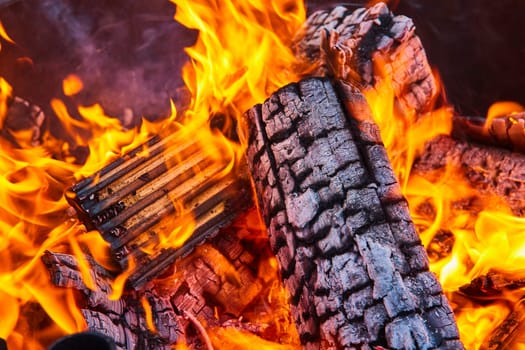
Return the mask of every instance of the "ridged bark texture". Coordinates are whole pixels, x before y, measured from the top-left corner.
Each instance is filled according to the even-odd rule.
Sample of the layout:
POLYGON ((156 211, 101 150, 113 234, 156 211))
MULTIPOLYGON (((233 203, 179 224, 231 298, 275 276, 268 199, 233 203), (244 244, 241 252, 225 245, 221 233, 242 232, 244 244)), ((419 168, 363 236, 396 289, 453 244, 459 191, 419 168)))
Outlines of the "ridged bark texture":
POLYGON ((452 311, 434 274, 428 271, 428 259, 412 223, 406 202, 401 193, 380 138, 378 129, 371 119, 368 107, 359 93, 353 95, 353 100, 341 101, 329 80, 311 78, 284 87, 272 95, 264 104, 255 106, 247 112, 247 157, 272 248, 278 259, 285 285, 290 293, 292 311, 303 347, 307 349, 369 349, 383 347, 394 349, 462 349, 452 311), (351 117, 346 110, 360 113, 351 117))
POLYGON ((380 2, 368 8, 360 8, 354 11, 339 5, 332 10, 318 11, 310 16, 294 39, 294 47, 296 54, 304 64, 318 66, 316 74, 332 76, 348 82, 357 82, 364 87, 378 88, 385 75, 388 78, 399 105, 405 112, 428 112, 439 92, 437 83, 433 75, 420 39, 415 33, 415 26, 410 18, 400 15, 396 16, 390 11, 385 3, 380 2))

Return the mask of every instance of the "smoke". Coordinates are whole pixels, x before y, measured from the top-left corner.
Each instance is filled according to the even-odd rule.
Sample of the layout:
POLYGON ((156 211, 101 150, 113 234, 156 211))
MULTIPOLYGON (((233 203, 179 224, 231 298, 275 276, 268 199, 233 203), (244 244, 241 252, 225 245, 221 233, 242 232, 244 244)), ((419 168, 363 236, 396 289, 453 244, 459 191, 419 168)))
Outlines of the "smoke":
MULTIPOLYGON (((167 0, 24 0, 0 10, 0 18, 19 46, 5 45, 0 56, 0 72, 13 86, 16 94, 41 106, 45 112, 50 99, 61 95, 61 80, 70 73, 78 74, 84 81, 85 89, 76 99, 79 103, 87 104, 101 102, 109 114, 120 115, 127 109, 131 109, 136 119, 142 115, 153 117, 166 113, 169 108, 169 98, 173 98, 179 106, 184 104, 185 96, 180 71, 187 59, 182 48, 192 45, 196 34, 184 28, 173 20, 174 6, 167 0)), ((461 114, 484 115, 489 105, 497 100, 513 100, 525 104, 523 92, 525 88, 525 50, 521 44, 525 39, 520 16, 525 10, 525 2, 515 1, 470 0, 454 1, 401 0, 389 2, 396 14, 407 15, 413 19, 430 61, 440 71, 449 99, 461 114)), ((306 5, 309 11, 341 5, 354 8, 367 4, 368 0, 342 1, 309 0, 306 5)))
POLYGON ((179 104, 184 104, 185 95, 181 78, 181 69, 187 58, 183 52, 183 48, 192 44, 196 34, 184 28, 173 20, 174 6, 167 0, 138 1, 134 0, 93 1, 85 0, 27 0, 7 9, 2 16, 18 44, 18 56, 29 56, 33 63, 32 71, 23 78, 33 81, 32 87, 26 82, 17 83, 19 77, 13 76, 15 89, 35 103, 46 105, 52 97, 61 97, 61 80, 69 74, 77 74, 84 83, 84 90, 74 98, 74 102, 87 105, 99 102, 110 115, 120 116, 132 109, 135 123, 141 116, 156 117, 168 114, 170 98, 179 104))

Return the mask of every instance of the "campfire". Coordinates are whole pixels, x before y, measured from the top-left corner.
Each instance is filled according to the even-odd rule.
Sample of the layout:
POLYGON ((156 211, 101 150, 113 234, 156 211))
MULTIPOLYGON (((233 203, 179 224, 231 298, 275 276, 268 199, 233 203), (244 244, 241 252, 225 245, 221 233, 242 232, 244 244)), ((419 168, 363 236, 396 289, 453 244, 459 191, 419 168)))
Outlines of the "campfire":
MULTIPOLYGON (((326 349, 331 348, 402 349, 512 349, 525 346, 521 331, 524 317, 524 222, 525 114, 518 103, 496 103, 485 117, 462 117, 446 99, 437 72, 432 70, 411 18, 394 14, 381 2, 358 8, 336 7, 308 12, 300 1, 174 1, 175 21, 198 34, 178 75, 186 87, 152 115, 141 118, 130 104, 109 117, 102 100, 84 105, 101 74, 88 75, 90 62, 95 62, 97 42, 84 46, 79 72, 65 71, 60 91, 45 105, 37 105, 0 77, 0 262, 0 337, 9 349, 44 349, 68 335, 93 331, 120 349, 326 349)), ((47 14, 63 20, 73 15, 66 2, 58 1, 52 11, 42 2, 47 14)), ((18 45, 8 25, 0 25, 0 43, 7 48, 18 45)), ((26 58, 17 58, 20 65, 39 65, 26 58)))

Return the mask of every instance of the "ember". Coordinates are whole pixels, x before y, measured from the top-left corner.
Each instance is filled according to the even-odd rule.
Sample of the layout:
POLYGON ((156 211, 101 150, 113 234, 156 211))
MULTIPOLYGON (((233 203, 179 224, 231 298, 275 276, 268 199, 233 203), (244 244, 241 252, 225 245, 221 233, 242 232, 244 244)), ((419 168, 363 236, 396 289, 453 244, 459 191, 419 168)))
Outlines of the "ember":
MULTIPOLYGON (((339 6, 307 16, 304 4, 295 0, 206 1, 172 0, 176 8, 175 21, 199 33, 193 46, 186 49, 188 59, 180 74, 186 89, 164 114, 138 122, 129 105, 115 118, 107 115, 101 104, 83 105, 79 96, 94 85, 79 74, 63 72, 62 91, 45 106, 35 106, 0 76, 0 320, 0 334, 10 349, 45 348, 65 335, 88 330, 108 335, 119 349, 217 348, 244 349, 350 348, 365 345, 375 348, 436 348, 503 349, 525 345, 519 334, 524 325, 525 203, 525 156, 514 152, 525 149, 523 106, 510 103, 495 105, 483 121, 456 116, 444 97, 438 76, 430 67, 411 19, 393 15, 383 2, 353 11, 339 6), (247 208, 252 202, 245 176, 249 167, 258 201, 256 208, 247 208)), ((3 47, 17 43, 0 21, 0 39, 3 47)), ((83 51, 83 65, 95 56, 94 46, 83 51)), ((71 9, 61 1, 60 10, 72 15, 71 9)))

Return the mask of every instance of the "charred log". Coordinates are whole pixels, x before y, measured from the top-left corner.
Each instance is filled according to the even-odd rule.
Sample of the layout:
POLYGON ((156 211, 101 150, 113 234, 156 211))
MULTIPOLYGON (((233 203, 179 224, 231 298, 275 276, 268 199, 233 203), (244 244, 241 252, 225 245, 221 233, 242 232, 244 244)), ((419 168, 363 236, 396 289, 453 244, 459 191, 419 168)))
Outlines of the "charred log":
POLYGON ((278 259, 284 283, 291 295, 292 311, 303 346, 308 349, 329 348, 355 348, 361 346, 382 346, 395 349, 412 348, 461 348, 452 311, 435 276, 428 269, 428 260, 411 220, 406 202, 401 193, 367 104, 362 96, 343 83, 338 96, 329 80, 308 79, 287 86, 274 93, 264 104, 255 106, 246 115, 249 130, 247 156, 263 217, 267 226, 271 246, 278 259))
POLYGON ((318 11, 311 15, 295 39, 295 52, 308 65, 317 65, 316 74, 333 76, 349 83, 356 83, 366 87, 377 87, 387 78, 392 87, 400 107, 407 112, 427 112, 438 94, 438 88, 420 40, 416 34, 414 24, 410 18, 403 16, 394 16, 385 3, 381 2, 367 9, 363 8, 352 11, 340 6, 330 11, 318 11))
POLYGON ((83 223, 90 229, 97 229, 110 244, 115 259, 123 269, 129 268, 131 258, 135 266, 128 281, 132 288, 139 288, 168 268, 176 259, 189 253, 200 243, 217 233, 218 229, 232 222, 237 215, 251 206, 251 190, 241 165, 226 175, 222 174, 231 160, 227 159, 220 161, 207 154, 202 145, 194 139, 185 138, 176 133, 164 139, 157 137, 123 157, 118 159, 90 177, 80 182, 71 188, 68 200, 76 209, 83 223), (184 229, 191 221, 195 226, 190 238, 179 248, 163 246, 161 237, 167 235, 178 227, 184 229))
POLYGON ((500 148, 481 145, 464 141, 459 141, 447 136, 440 136, 428 142, 423 153, 413 167, 415 171, 424 174, 430 171, 445 169, 446 165, 456 167, 472 185, 482 193, 496 195, 505 200, 516 215, 522 216, 525 212, 525 155, 500 148))
POLYGON ((454 136, 459 139, 466 140, 509 149, 516 152, 525 153, 525 113, 519 113, 495 118, 488 122, 483 118, 478 118, 456 117, 454 120, 454 136))
POLYGON ((126 290, 119 300, 111 300, 112 284, 115 276, 90 259, 91 275, 96 288, 88 288, 79 271, 77 259, 72 255, 50 252, 46 252, 42 259, 50 271, 52 283, 60 287, 73 288, 79 292, 78 303, 87 324, 87 330, 106 335, 113 339, 118 349, 132 350, 137 349, 171 349, 176 344, 184 343, 195 349, 210 341, 206 333, 211 327, 233 327, 273 340, 294 341, 278 331, 283 328, 282 320, 275 319, 268 323, 260 324, 249 316, 250 308, 260 309, 262 304, 268 304, 271 282, 258 277, 257 267, 261 259, 268 258, 271 254, 269 248, 264 243, 251 247, 249 240, 241 240, 239 230, 233 227, 227 229, 204 245, 200 246, 190 255, 174 263, 174 272, 149 284, 142 291, 126 290))
MULTIPOLYGON (((155 315, 156 323, 162 325, 165 332, 156 333, 154 329, 149 329, 146 317, 146 313, 140 300, 140 296, 131 294, 117 300, 110 300, 112 275, 96 264, 92 263, 91 277, 95 284, 95 288, 91 289, 87 287, 79 271, 78 263, 75 257, 70 255, 50 252, 43 254, 42 260, 50 271, 52 283, 59 287, 73 288, 83 294, 79 304, 85 305, 81 310, 87 324, 87 330, 105 335, 114 340, 117 349, 155 349, 174 342, 183 334, 179 316, 177 316, 172 308, 168 309, 163 305, 164 315, 155 315)), ((154 292, 149 291, 148 295, 154 303, 156 299, 154 292)))
POLYGON ((520 289, 525 287, 525 278, 516 278, 514 274, 506 273, 502 271, 490 271, 485 275, 479 276, 466 285, 459 288, 460 292, 471 298, 479 298, 484 300, 491 299, 496 299, 506 292, 520 289))

